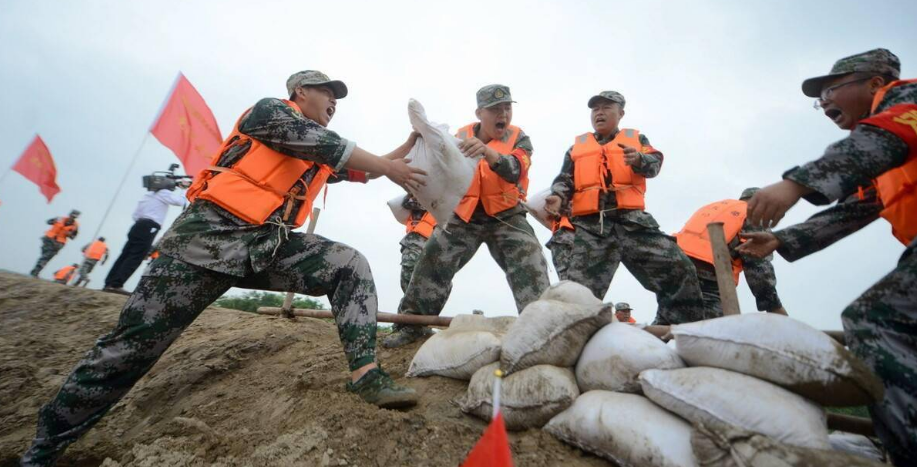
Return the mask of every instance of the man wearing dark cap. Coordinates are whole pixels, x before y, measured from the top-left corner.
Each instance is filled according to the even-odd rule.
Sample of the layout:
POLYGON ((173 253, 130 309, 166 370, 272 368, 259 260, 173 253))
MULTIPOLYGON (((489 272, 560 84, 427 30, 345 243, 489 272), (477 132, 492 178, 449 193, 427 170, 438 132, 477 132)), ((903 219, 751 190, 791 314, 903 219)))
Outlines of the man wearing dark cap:
MULTIPOLYGON (((399 307, 399 314, 439 315, 450 295, 453 276, 471 259, 482 244, 486 244, 491 255, 506 275, 519 313, 529 303, 537 299, 548 286, 547 264, 534 231, 526 219, 526 212, 523 205, 528 187, 528 175, 533 149, 529 137, 519 128, 512 125, 512 99, 509 87, 497 84, 483 87, 477 93, 477 109, 475 113, 479 121, 461 128, 457 135, 462 141, 460 148, 466 157, 480 158, 472 183, 450 220, 438 220, 441 226, 427 242, 399 307)), ((384 347, 397 347, 405 345, 429 334, 429 330, 420 326, 398 326, 393 334, 383 341, 384 347)))
POLYGON ((618 321, 624 323, 631 324, 635 324, 636 320, 631 316, 632 308, 629 303, 623 302, 619 302, 614 305, 615 309, 615 316, 618 321))
POLYGON ((402 159, 413 145, 415 135, 387 156, 376 157, 326 128, 335 113, 337 100, 346 96, 347 86, 315 70, 294 73, 287 82, 287 100, 266 97, 244 112, 207 171, 198 175, 188 194, 191 203, 159 242, 160 257, 152 262, 124 306, 116 328, 98 341, 73 371, 53 400, 40 410, 36 437, 21 465, 51 465, 70 444, 92 427, 154 364, 164 352, 207 306, 232 287, 295 292, 314 296, 328 295, 352 376, 346 388, 366 401, 388 409, 416 404, 416 392, 398 385, 375 364, 377 297, 373 278, 365 257, 351 247, 314 235, 290 231, 306 222, 313 200, 321 193, 326 179, 336 175, 347 177, 347 169, 384 175, 398 184, 412 189, 423 183, 422 170, 410 168, 402 159))
POLYGON ((756 299, 757 310, 786 315, 786 311, 783 307, 776 290, 776 280, 774 268, 769 257, 760 258, 741 254, 735 250, 740 244, 740 232, 754 232, 764 230, 749 224, 746 220, 747 201, 760 189, 747 187, 741 194, 738 200, 728 199, 709 204, 696 211, 682 229, 674 235, 680 248, 691 258, 697 273, 706 308, 714 311, 716 316, 723 316, 711 244, 706 225, 713 222, 723 223, 724 235, 732 257, 732 273, 737 285, 742 272, 745 276, 748 286, 756 299))
POLYGON ((636 129, 619 129, 618 125, 624 114, 625 100, 623 95, 615 91, 603 91, 588 100, 594 131, 576 137, 574 144, 565 154, 560 174, 554 179, 551 195, 546 198, 546 210, 556 216, 568 216, 575 229, 574 243, 569 266, 560 279, 575 281, 588 287, 598 299, 604 297, 618 267, 622 262, 644 287, 656 294, 658 304, 656 324, 675 324, 695 321, 706 318, 700 289, 693 264, 678 247, 672 237, 664 234, 651 214, 645 211, 644 195, 646 188, 646 179, 658 176, 663 160, 663 154, 651 146, 647 137, 636 129))
MULTIPOLYGON (((917 80, 900 80, 900 61, 886 49, 876 49, 838 60, 829 74, 803 81, 803 94, 817 98, 816 103, 834 123, 851 132, 847 138, 829 145, 822 157, 784 172, 782 181, 764 188, 750 200, 748 208, 749 222, 766 226, 775 225, 801 197, 816 205, 823 205, 874 188, 880 205, 878 215, 890 222, 893 234, 906 248, 896 267, 847 307, 842 314, 846 343, 851 350, 868 364, 883 381, 885 388, 884 399, 870 406, 876 432, 888 450, 895 465, 917 465, 917 213, 917 80)), ((875 219, 875 211, 863 210, 859 219, 850 219, 850 227, 833 229, 834 238, 814 243, 810 250, 815 251, 875 219)), ((751 235, 744 251, 766 253, 773 244, 771 237, 751 235), (764 248, 756 249, 759 240, 764 248)), ((791 247, 803 237, 784 239, 779 243, 791 247)))
POLYGON ((78 277, 76 281, 73 285, 77 287, 81 286, 85 287, 90 281, 89 276, 97 263, 105 264, 109 256, 109 250, 104 237, 98 237, 97 240, 84 246, 81 250, 84 256, 84 260, 80 268, 78 277))
POLYGON ((47 230, 42 238, 42 243, 40 257, 35 266, 30 273, 31 276, 37 277, 41 271, 47 264, 65 245, 68 240, 77 237, 79 225, 76 219, 80 216, 80 211, 76 210, 72 210, 68 216, 49 219, 46 223, 52 227, 47 230))

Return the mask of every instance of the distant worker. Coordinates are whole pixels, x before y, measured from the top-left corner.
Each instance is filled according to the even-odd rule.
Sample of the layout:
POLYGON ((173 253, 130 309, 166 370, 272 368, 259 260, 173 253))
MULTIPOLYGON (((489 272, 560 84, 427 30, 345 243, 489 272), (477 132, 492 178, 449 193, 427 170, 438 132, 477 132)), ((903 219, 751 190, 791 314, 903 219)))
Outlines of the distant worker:
POLYGON ((402 207, 410 212, 406 225, 406 234, 400 242, 401 250, 401 269, 400 284, 402 292, 406 292, 414 269, 427 241, 431 237, 436 226, 436 220, 412 195, 406 194, 402 202, 402 207))
POLYGON ((74 286, 78 287, 87 285, 89 281, 89 275, 97 263, 105 264, 109 257, 109 250, 104 237, 99 237, 97 240, 83 247, 82 251, 84 255, 84 260, 79 271, 79 276, 74 286))
POLYGON ((757 310, 787 315, 777 294, 775 272, 770 257, 759 258, 735 251, 740 244, 739 232, 760 232, 764 229, 755 227, 746 221, 747 201, 760 189, 756 188, 748 188, 742 192, 739 200, 728 199, 706 205, 693 214, 681 231, 675 234, 679 247, 691 258, 695 266, 706 308, 715 312, 716 316, 723 316, 711 244, 707 231, 707 224, 714 222, 723 222, 726 242, 732 256, 731 270, 734 281, 738 286, 740 275, 743 271, 750 289, 756 300, 757 310))
POLYGON ((54 282, 62 284, 67 284, 72 278, 76 272, 78 265, 77 263, 73 263, 73 264, 69 266, 65 266, 55 272, 54 277, 54 282))
POLYGON ((561 171, 552 183, 552 193, 545 199, 545 210, 557 218, 568 216, 575 232, 570 264, 560 278, 584 284, 599 300, 604 297, 620 264, 624 264, 644 288, 654 293, 658 304, 656 324, 677 324, 706 319, 702 296, 692 262, 677 246, 673 238, 662 232, 653 216, 645 210, 645 195, 648 179, 658 176, 663 162, 663 154, 651 145, 646 135, 635 129, 622 129, 618 127, 625 114, 625 97, 617 91, 603 91, 588 100, 593 131, 577 136, 564 156, 561 171))
POLYGON ((79 225, 76 219, 80 216, 80 211, 76 210, 72 210, 68 216, 64 217, 54 218, 47 221, 51 228, 45 232, 42 242, 40 257, 30 275, 37 278, 41 271, 47 264, 64 246, 68 240, 77 237, 79 225))
POLYGON ((133 213, 132 217, 135 222, 127 235, 127 242, 106 277, 103 290, 107 292, 129 295, 130 293, 123 288, 125 283, 148 255, 155 238, 165 220, 169 206, 187 206, 188 202, 185 196, 185 190, 192 183, 188 180, 181 180, 175 183, 179 190, 165 188, 147 192, 138 204, 133 213))
POLYGON ((620 302, 615 305, 615 315, 619 322, 630 324, 635 324, 636 320, 631 316, 632 308, 628 303, 624 302, 620 302))

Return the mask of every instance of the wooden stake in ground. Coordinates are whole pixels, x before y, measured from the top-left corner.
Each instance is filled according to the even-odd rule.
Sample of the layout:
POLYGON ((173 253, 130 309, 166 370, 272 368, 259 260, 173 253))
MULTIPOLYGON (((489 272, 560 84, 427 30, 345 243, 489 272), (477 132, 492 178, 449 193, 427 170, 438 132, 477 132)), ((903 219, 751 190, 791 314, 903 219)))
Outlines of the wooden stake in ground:
MULTIPOLYGON (((292 312, 292 305, 295 294, 294 292, 288 292, 286 295, 280 312, 281 316, 292 319, 295 316, 292 312)), ((314 233, 319 215, 321 210, 317 207, 314 207, 311 214, 309 224, 306 232, 310 234, 314 233)))
POLYGON ((740 310, 736 290, 736 286, 732 272, 732 258, 729 252, 725 237, 723 228, 724 224, 720 222, 716 222, 707 224, 708 235, 712 248, 720 299, 724 316, 740 314, 740 310))

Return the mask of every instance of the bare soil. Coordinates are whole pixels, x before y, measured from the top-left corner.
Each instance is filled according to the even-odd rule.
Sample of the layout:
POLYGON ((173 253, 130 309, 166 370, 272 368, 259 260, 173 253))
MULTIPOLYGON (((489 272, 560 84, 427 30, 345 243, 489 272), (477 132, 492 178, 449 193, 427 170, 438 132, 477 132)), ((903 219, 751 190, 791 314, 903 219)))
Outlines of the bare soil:
MULTIPOLYGON (((419 344, 392 351, 379 348, 379 360, 394 378, 417 389, 423 395, 420 405, 408 411, 383 410, 366 404, 343 389, 349 375, 333 323, 307 318, 291 320, 209 307, 123 400, 81 440, 70 447, 59 466, 340 466, 430 466, 459 465, 486 427, 485 422, 461 413, 452 400, 464 393, 467 382, 438 377, 405 379, 404 374, 419 344)), ((112 329, 126 297, 70 287, 8 273, 0 273, 0 466, 14 466, 34 434, 37 411, 53 394, 95 339, 112 329)), ((539 429, 509 435, 516 466, 601 466, 609 463, 559 442, 539 429)))

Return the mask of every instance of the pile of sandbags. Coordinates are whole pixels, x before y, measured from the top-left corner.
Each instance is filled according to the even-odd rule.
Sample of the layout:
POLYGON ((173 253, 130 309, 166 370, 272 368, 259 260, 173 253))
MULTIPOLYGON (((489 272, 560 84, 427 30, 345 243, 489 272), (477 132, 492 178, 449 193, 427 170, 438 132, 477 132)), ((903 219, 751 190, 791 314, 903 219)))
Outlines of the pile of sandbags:
MULTIPOLYGON (((831 449, 823 405, 848 406, 873 402, 882 398, 882 386, 859 360, 824 334, 792 318, 771 314, 746 314, 673 326, 674 348, 638 327, 615 320, 611 307, 603 304, 578 283, 562 282, 548 289, 500 332, 487 331, 500 338, 475 345, 487 358, 453 359, 452 368, 462 367, 462 376, 474 370, 466 394, 456 401, 461 410, 489 421, 493 410, 494 370, 501 369, 508 374, 502 381, 501 410, 510 431, 542 427, 560 440, 613 461, 619 466, 761 466, 870 465, 870 459, 831 449), (474 360, 471 366, 461 363, 474 360)), ((485 332, 462 319, 452 333, 485 332)), ((471 344, 463 344, 462 355, 479 355, 471 344)))

